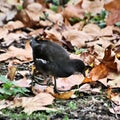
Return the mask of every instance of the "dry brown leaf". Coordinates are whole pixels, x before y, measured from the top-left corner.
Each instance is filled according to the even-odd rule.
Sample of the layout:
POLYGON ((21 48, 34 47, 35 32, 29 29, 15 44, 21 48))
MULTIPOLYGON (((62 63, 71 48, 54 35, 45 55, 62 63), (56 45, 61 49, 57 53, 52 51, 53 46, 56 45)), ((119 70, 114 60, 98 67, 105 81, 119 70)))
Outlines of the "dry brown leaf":
MULTIPOLYGON (((3 45, 8 46, 12 44, 15 40, 18 41, 21 39, 19 38, 26 38, 25 34, 24 34, 20 31, 12 33, 10 33, 6 34, 3 39, 4 39, 4 42, 2 42, 3 45)), ((3 28, 3 30, 4 30, 4 29, 3 28)))
POLYGON ((81 84, 84 78, 85 77, 81 74, 77 74, 79 75, 72 75, 66 78, 59 78, 55 81, 57 81, 57 89, 60 90, 69 90, 72 86, 81 84))
POLYGON ((43 34, 44 31, 43 28, 39 28, 41 29, 33 30, 28 34, 31 36, 40 36, 38 35, 43 34))
POLYGON ((0 39, 5 38, 7 35, 9 31, 7 30, 9 29, 4 28, 0 28, 0 39))
POLYGON ((108 77, 108 78, 113 80, 109 81, 108 80, 108 85, 112 88, 120 88, 120 75, 118 74, 114 74, 114 78, 112 75, 112 72, 108 77))
MULTIPOLYGON (((96 46, 93 47, 93 46, 88 49, 86 50, 88 51, 83 52, 80 56, 80 57, 84 62, 85 63, 89 65, 94 64, 96 64, 96 62, 95 62, 98 55, 97 52, 96 48, 97 44, 96 46)), ((100 51, 99 50, 99 52, 100 52, 100 51)), ((99 54, 100 56, 100 53, 99 54)))
POLYGON ((113 28, 115 27, 111 26, 106 26, 105 28, 101 29, 100 33, 102 37, 103 36, 111 36, 112 38, 113 34, 113 28))
POLYGON ((20 0, 7 0, 6 2, 12 5, 22 5, 22 1, 20 0))
POLYGON ((101 92, 101 88, 91 88, 90 84, 86 84, 82 85, 79 89, 80 93, 82 90, 82 92, 93 93, 100 93, 101 92))
MULTIPOLYGON (((83 31, 89 35, 93 38, 98 37, 96 36, 101 36, 100 31, 101 31, 100 27, 97 26, 99 25, 93 24, 86 24, 88 25, 84 26, 83 31)), ((91 40, 93 40, 92 38, 91 40)), ((90 39, 89 38, 89 40, 90 40, 90 39)))
POLYGON ((49 20, 56 24, 60 25, 60 27, 63 23, 64 19, 61 13, 56 13, 49 9, 47 9, 45 10, 46 14, 50 15, 48 17, 49 20))
POLYGON ((1 10, 0 15, 0 26, 3 26, 5 24, 5 20, 7 22, 13 19, 17 12, 17 11, 16 7, 12 7, 14 6, 7 3, 9 1, 5 1, 3 0, 1 1, 0 2, 0 12, 1 10))
MULTIPOLYGON (((25 26, 29 27, 38 26, 39 25, 39 16, 40 16, 39 8, 38 10, 36 9, 36 11, 31 11, 27 9, 23 9, 23 10, 19 11, 15 17, 16 20, 19 20, 23 22, 23 24, 25 24, 25 26)), ((36 4, 39 4, 39 7, 38 8, 42 6, 39 3, 36 3, 36 4)), ((35 8, 33 8, 34 10, 35 8)), ((34 7, 34 6, 33 6, 34 7)))
POLYGON ((100 82, 105 86, 107 87, 108 85, 108 80, 106 76, 105 78, 97 80, 100 82))
MULTIPOLYGON (((77 23, 70 27, 72 27, 74 29, 81 31, 83 29, 85 22, 83 21, 81 21, 77 23)), ((66 26, 70 26, 71 25, 68 25, 66 26)), ((66 24, 65 23, 65 25, 66 25, 66 24)))
POLYGON ((117 72, 117 64, 115 62, 115 55, 112 50, 112 45, 109 45, 105 50, 103 60, 102 58, 102 63, 107 67, 109 71, 117 72))
POLYGON ((106 86, 110 86, 111 90, 113 88, 119 88, 120 86, 120 75, 112 72, 108 72, 110 73, 107 75, 108 76, 102 79, 99 79, 100 82, 106 86), (108 82, 108 80, 109 80, 109 81, 108 82))
POLYGON ((30 86, 31 80, 30 79, 26 79, 24 76, 24 78, 16 81, 14 81, 15 85, 21 87, 30 87, 31 85, 30 86))
POLYGON ((68 91, 70 92, 59 93, 55 93, 51 95, 53 96, 57 99, 61 99, 65 100, 70 99, 72 95, 73 95, 75 91, 68 91))
POLYGON ((15 29, 19 29, 24 27, 24 24, 20 21, 16 20, 18 21, 12 21, 8 22, 5 26, 4 24, 4 28, 6 28, 8 30, 13 31, 15 29))
POLYGON ((8 52, 6 53, 1 54, 0 57, 0 61, 2 61, 6 60, 10 58, 17 58, 24 62, 29 61, 33 60, 32 59, 32 50, 29 44, 29 42, 26 43, 26 48, 25 49, 19 48, 17 48, 13 46, 9 47, 8 52))
POLYGON ((84 92, 90 90, 91 90, 90 84, 87 84, 87 83, 83 85, 79 88, 79 91, 83 91, 84 92))
POLYGON ((120 1, 118 0, 112 0, 112 1, 104 5, 105 9, 109 11, 110 11, 110 13, 107 18, 107 25, 111 25, 115 24, 115 23, 120 21, 120 11, 119 13, 120 9, 120 1))
POLYGON ((120 114, 120 106, 115 106, 113 110, 113 108, 109 108, 109 111, 114 114, 120 114))
POLYGON ((111 1, 107 3, 104 5, 105 9, 112 12, 114 10, 120 9, 120 1, 118 0, 111 0, 111 1))
POLYGON ((17 70, 17 66, 13 65, 13 63, 11 61, 8 66, 8 71, 7 78, 12 81, 13 81, 17 70))
POLYGON ((80 48, 86 45, 85 42, 86 41, 90 40, 93 38, 91 36, 86 33, 82 31, 74 30, 76 29, 71 29, 69 28, 68 30, 63 32, 62 35, 65 37, 67 41, 72 42, 70 43, 74 46, 76 46, 80 48))
POLYGON ((120 94, 116 94, 111 96, 111 100, 115 102, 113 103, 115 103, 120 106, 120 94))
POLYGON ((114 114, 120 114, 120 94, 115 95, 117 94, 111 94, 111 100, 116 104, 112 107, 114 108, 109 108, 109 111, 114 114))
POLYGON ((85 11, 85 12, 89 12, 93 14, 95 14, 100 13, 103 9, 104 11, 103 4, 104 6, 104 1, 102 0, 93 0, 95 1, 89 0, 83 0, 82 7, 85 11))
POLYGON ((100 63, 100 64, 94 67, 90 72, 90 79, 91 77, 93 81, 94 81, 104 78, 108 75, 108 70, 106 66, 104 64, 100 63))
POLYGON ((0 110, 6 108, 7 108, 12 105, 13 105, 13 102, 12 101, 4 100, 0 100, 0 110))
POLYGON ((94 81, 90 78, 86 77, 85 78, 82 82, 83 83, 90 83, 94 81))
POLYGON ((46 35, 47 33, 47 38, 50 39, 54 40, 55 41, 62 41, 62 34, 61 36, 60 32, 53 28, 54 29, 49 30, 45 30, 46 35))
POLYGON ((42 110, 43 110, 43 106, 44 108, 44 110, 48 110, 48 109, 52 111, 56 111, 56 110, 51 108, 45 107, 44 106, 52 104, 52 103, 54 99, 55 98, 51 95, 47 93, 41 93, 32 98, 23 98, 22 105, 23 108, 24 106, 24 112, 28 113, 29 114, 30 114, 35 111, 42 110))
POLYGON ((118 10, 116 10, 110 14, 107 18, 107 25, 113 25, 118 22, 120 21, 120 11, 119 13, 120 9, 118 10))
POLYGON ((42 110, 47 110, 56 111, 56 109, 52 108, 44 107, 47 105, 53 104, 52 103, 54 99, 55 98, 51 95, 47 93, 41 93, 39 94, 34 97, 28 97, 16 98, 14 101, 14 105, 11 107, 20 107, 20 106, 24 108, 24 112, 27 112, 25 113, 30 114, 35 111, 42 110))
POLYGON ((120 60, 117 58, 115 58, 115 62, 117 65, 117 71, 120 72, 120 60))
POLYGON ((32 92, 36 95, 42 92, 51 93, 55 93, 53 91, 53 87, 52 87, 45 85, 41 85, 35 84, 32 88, 32 92))
POLYGON ((32 3, 28 5, 26 9, 26 12, 29 17, 32 21, 39 21, 39 18, 42 11, 42 5, 38 3, 32 3))
POLYGON ((83 18, 84 13, 85 13, 81 6, 82 5, 82 1, 80 0, 79 1, 76 5, 69 5, 65 8, 63 12, 63 16, 68 19, 72 17, 74 17, 77 18, 75 17, 82 18, 83 18))

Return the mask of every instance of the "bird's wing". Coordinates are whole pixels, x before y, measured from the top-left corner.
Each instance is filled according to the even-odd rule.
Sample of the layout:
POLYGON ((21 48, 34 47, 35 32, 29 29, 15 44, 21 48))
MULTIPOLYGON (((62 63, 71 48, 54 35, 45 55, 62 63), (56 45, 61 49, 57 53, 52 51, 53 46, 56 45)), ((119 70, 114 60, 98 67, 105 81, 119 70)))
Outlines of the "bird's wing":
POLYGON ((60 46, 56 44, 52 43, 53 44, 45 44, 44 48, 42 50, 42 54, 45 58, 47 60, 52 62, 57 61, 55 62, 60 61, 64 61, 69 59, 69 56, 66 50, 60 46))

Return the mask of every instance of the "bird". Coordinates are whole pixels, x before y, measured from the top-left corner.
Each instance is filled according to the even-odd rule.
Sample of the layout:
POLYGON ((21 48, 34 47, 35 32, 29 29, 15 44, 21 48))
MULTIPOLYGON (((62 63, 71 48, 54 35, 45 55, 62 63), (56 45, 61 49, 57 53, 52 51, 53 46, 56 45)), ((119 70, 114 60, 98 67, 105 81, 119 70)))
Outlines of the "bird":
POLYGON ((30 45, 32 49, 33 59, 35 68, 42 73, 48 75, 52 75, 54 78, 54 91, 57 92, 56 78, 61 77, 68 77, 76 73, 80 73, 84 75, 85 77, 85 73, 86 67, 83 61, 82 60, 74 59, 70 59, 69 55, 66 49, 65 49, 61 46, 56 43, 49 40, 38 40, 35 38, 31 38, 30 41, 30 45))

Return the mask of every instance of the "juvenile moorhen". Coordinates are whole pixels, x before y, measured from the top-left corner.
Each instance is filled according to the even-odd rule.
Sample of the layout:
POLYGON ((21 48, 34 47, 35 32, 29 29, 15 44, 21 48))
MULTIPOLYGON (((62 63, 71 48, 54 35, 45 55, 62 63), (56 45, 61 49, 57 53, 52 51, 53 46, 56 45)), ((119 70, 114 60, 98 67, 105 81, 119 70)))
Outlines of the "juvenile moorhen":
MULTIPOLYGON (((31 47, 32 47, 33 52, 33 56, 34 64, 37 70, 45 74, 54 76, 55 77, 67 77, 75 73, 75 72, 79 72, 83 74, 85 77, 85 71, 86 67, 83 61, 76 59, 70 59, 69 55, 65 49, 59 45, 55 43, 48 40, 37 40, 34 38, 32 38, 30 42, 31 47)), ((56 84, 56 79, 54 79, 54 90, 57 91, 56 84)))

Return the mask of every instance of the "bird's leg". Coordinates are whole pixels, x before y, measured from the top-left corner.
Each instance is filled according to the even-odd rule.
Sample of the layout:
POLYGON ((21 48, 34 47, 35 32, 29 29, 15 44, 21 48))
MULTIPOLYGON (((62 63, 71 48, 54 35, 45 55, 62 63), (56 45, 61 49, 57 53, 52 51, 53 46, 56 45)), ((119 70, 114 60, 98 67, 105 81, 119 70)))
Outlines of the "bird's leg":
POLYGON ((47 84, 48 86, 53 85, 55 85, 53 83, 54 77, 50 75, 49 74, 49 78, 47 75, 46 81, 47 79, 47 84))
POLYGON ((31 86, 34 86, 34 82, 35 70, 36 68, 33 64, 32 66, 32 70, 31 71, 32 77, 32 81, 31 86))
POLYGON ((85 71, 82 73, 85 78, 86 76, 86 75, 85 71))
POLYGON ((58 90, 57 87, 56 77, 53 77, 54 83, 54 93, 67 92, 71 90, 72 89, 68 90, 58 90))
POLYGON ((58 89, 57 91, 57 86, 56 77, 53 77, 54 81, 54 91, 55 93, 59 93, 58 89))

